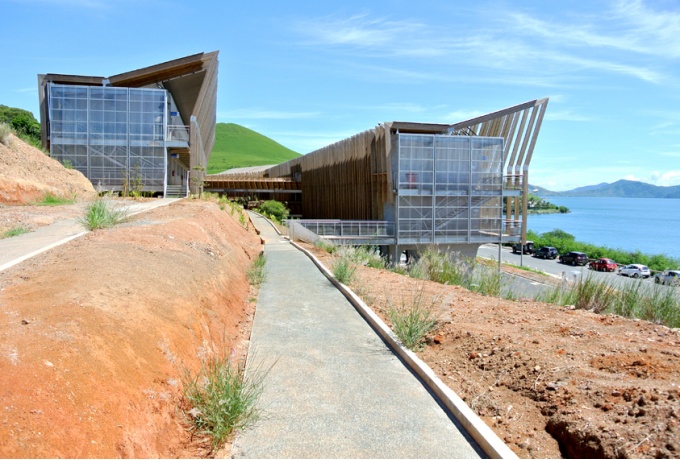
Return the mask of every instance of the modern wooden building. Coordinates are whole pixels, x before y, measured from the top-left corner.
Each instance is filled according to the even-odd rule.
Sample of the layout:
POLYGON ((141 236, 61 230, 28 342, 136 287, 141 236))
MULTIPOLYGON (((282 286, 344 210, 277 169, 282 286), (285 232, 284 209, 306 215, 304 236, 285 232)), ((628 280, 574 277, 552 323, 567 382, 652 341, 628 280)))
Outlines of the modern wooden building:
POLYGON ((234 187, 236 178, 244 185, 248 179, 263 191, 284 189, 282 182, 288 182, 287 188, 300 190, 302 220, 322 220, 384 222, 381 228, 394 250, 415 250, 431 244, 443 246, 448 250, 474 256, 480 244, 524 241, 526 237, 526 220, 529 166, 548 102, 548 98, 534 100, 468 120, 452 124, 396 122, 384 123, 349 138, 281 164, 251 171, 236 171, 237 175, 224 174, 208 176, 207 180, 213 190, 227 192, 234 187))
POLYGON ((190 187, 195 193, 203 178, 209 155, 214 145, 216 118, 216 100, 218 73, 218 51, 208 53, 200 53, 140 69, 108 77, 49 74, 38 75, 38 84, 43 148, 50 151, 52 157, 81 171, 95 186, 107 191, 118 191, 133 186, 145 191, 168 196, 186 196, 190 187))

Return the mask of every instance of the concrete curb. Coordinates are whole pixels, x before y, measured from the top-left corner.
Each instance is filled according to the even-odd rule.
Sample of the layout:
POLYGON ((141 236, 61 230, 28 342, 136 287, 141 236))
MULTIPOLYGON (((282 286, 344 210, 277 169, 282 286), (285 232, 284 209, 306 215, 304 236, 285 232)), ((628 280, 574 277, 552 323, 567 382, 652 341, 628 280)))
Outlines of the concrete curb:
POLYGON ((311 253, 294 242, 290 243, 309 257, 326 277, 336 286, 380 336, 404 362, 408 365, 412 372, 419 376, 429 389, 453 415, 490 458, 507 459, 518 459, 517 455, 465 404, 463 400, 437 377, 432 369, 412 352, 401 345, 398 339, 384 322, 347 286, 339 282, 325 266, 311 253))

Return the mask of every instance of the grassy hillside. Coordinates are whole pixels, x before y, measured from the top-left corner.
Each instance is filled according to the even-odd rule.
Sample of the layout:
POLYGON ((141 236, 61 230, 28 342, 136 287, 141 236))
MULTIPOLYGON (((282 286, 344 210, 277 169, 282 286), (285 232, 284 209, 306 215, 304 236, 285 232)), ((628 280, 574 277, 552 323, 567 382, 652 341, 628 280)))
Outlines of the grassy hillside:
POLYGON ((207 171, 210 174, 221 172, 227 169, 238 167, 264 165, 281 163, 301 155, 269 138, 242 126, 231 123, 216 123, 216 138, 214 147, 209 159, 207 171))

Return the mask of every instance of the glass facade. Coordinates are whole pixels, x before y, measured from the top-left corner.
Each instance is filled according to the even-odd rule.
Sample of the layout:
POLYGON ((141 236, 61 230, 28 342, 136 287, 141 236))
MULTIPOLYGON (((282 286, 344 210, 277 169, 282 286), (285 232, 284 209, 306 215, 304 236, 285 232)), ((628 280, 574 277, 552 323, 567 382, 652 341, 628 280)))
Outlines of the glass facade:
POLYGON ((96 187, 100 185, 104 190, 122 190, 125 181, 140 181, 145 190, 163 191, 165 180, 166 151, 165 140, 167 109, 167 92, 160 89, 79 86, 50 84, 48 89, 50 120, 49 132, 51 156, 62 163, 69 163, 84 174, 96 187))
POLYGON ((404 134, 398 135, 398 171, 397 234, 398 244, 425 244, 430 243, 449 244, 500 241, 502 225, 501 211, 502 195, 503 139, 467 136, 404 134))

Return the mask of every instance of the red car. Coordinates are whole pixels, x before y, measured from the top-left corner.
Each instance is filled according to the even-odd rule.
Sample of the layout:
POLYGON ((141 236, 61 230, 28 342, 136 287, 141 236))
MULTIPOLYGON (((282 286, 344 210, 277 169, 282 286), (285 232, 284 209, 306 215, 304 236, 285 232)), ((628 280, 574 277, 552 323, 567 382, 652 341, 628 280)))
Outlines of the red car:
POLYGON ((613 260, 606 258, 601 258, 594 261, 590 262, 590 268, 597 271, 613 272, 617 269, 617 264, 613 260))

